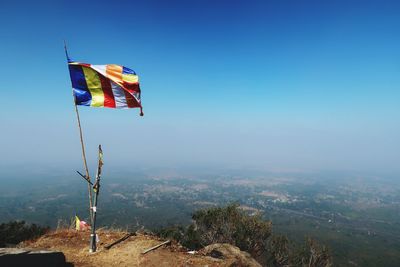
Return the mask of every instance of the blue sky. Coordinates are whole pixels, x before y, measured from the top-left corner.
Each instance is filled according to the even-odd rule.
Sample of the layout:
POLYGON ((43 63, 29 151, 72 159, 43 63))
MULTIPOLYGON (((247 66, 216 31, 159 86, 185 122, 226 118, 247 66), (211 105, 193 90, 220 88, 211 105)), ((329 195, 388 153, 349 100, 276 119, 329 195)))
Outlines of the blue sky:
POLYGON ((63 40, 67 40, 70 56, 76 60, 96 64, 121 64, 134 69, 140 76, 145 117, 138 117, 138 110, 117 110, 80 107, 89 159, 94 160, 97 143, 103 144, 107 162, 128 168, 144 165, 159 166, 175 166, 189 164, 205 164, 285 170, 345 170, 400 171, 400 104, 400 3, 396 1, 116 1, 6 1, 0 3, 0 51, 2 62, 0 69, 2 104, 0 108, 1 138, 1 165, 9 166, 17 164, 42 166, 66 164, 72 167, 80 166, 80 150, 69 77, 63 49, 63 40))

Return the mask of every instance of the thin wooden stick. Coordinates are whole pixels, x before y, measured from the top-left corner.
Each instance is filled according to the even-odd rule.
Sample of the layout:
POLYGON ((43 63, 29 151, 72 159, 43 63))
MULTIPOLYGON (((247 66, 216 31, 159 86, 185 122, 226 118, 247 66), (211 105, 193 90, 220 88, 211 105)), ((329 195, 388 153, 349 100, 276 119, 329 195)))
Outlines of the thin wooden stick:
POLYGON ((93 183, 92 182, 87 180, 86 176, 81 173, 78 171, 76 171, 83 179, 91 185, 93 186, 93 183))
POLYGON ((86 174, 86 178, 88 182, 88 188, 89 202, 89 206, 90 220, 92 220, 92 192, 90 182, 91 184, 89 172, 86 159, 85 148, 84 144, 82 131, 79 114, 77 106, 75 100, 75 95, 74 97, 74 104, 77 117, 78 126, 80 135, 80 139, 82 152, 82 156, 84 164, 86 174))
POLYGON ((136 233, 129 233, 127 234, 121 238, 114 242, 110 244, 105 246, 104 248, 108 250, 109 249, 115 245, 120 243, 124 241, 130 237, 136 235, 136 233))
POLYGON ((142 254, 145 254, 162 246, 171 242, 171 240, 167 240, 167 241, 161 243, 155 246, 150 248, 143 251, 142 254))

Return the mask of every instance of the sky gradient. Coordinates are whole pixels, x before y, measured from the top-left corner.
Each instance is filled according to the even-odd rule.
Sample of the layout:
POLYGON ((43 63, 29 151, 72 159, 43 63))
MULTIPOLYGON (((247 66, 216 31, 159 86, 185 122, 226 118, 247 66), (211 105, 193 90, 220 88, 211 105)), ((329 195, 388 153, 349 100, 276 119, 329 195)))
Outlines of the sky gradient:
POLYGON ((0 3, 0 51, 2 62, 0 69, 2 103, 0 107, 1 139, 0 165, 44 166, 63 164, 79 169, 81 165, 79 138, 73 106, 70 80, 63 48, 63 39, 67 42, 71 59, 92 64, 120 64, 134 69, 140 77, 145 117, 138 117, 139 110, 120 110, 79 107, 89 160, 95 160, 97 144, 102 143, 106 162, 128 168, 142 165, 171 166, 194 164, 253 167, 280 170, 351 170, 400 172, 400 2, 396 1, 116 1, 4 1, 0 3))

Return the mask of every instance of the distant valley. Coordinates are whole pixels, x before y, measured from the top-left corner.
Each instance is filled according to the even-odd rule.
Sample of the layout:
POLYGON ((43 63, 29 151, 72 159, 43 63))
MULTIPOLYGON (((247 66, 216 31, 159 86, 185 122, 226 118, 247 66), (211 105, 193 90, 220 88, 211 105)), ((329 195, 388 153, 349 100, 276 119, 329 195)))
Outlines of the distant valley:
MULTIPOLYGON (((103 178, 98 207, 98 222, 100 226, 134 230, 142 227, 153 229, 171 225, 190 223, 192 212, 197 209, 236 202, 245 210, 251 214, 261 212, 266 219, 272 220, 275 231, 286 235, 301 243, 307 235, 319 240, 330 247, 336 264, 342 266, 399 266, 400 259, 400 186, 394 177, 366 177, 361 175, 348 173, 270 173, 254 172, 249 175, 232 171, 198 174, 185 171, 176 171, 163 176, 162 171, 131 174, 105 174, 103 178)), ((4 184, 0 190, 0 222, 18 219, 53 227, 69 225, 72 217, 76 214, 82 218, 88 217, 87 200, 87 187, 82 179, 72 174, 55 178, 48 175, 35 177, 34 179, 4 179, 4 184)))

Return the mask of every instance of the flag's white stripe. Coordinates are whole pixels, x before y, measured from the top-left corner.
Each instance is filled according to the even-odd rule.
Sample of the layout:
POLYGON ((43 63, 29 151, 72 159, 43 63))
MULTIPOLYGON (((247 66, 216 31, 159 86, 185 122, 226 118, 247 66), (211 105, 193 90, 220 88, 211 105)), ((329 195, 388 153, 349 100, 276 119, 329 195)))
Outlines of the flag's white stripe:
POLYGON ((108 65, 91 65, 92 68, 101 74, 105 77, 107 77, 106 70, 106 66, 108 65))
POLYGON ((128 108, 128 107, 124 91, 120 86, 115 83, 111 81, 111 86, 115 101, 116 107, 117 108, 128 108))

